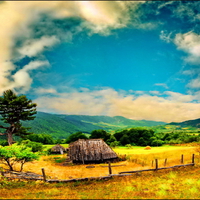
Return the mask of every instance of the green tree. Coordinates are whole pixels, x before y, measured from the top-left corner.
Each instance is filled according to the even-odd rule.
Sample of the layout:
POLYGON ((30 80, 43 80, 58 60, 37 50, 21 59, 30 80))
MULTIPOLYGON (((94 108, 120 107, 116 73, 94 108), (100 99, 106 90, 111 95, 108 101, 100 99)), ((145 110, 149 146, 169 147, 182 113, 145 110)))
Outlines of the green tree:
POLYGON ((31 134, 27 136, 27 140, 28 139, 35 142, 39 142, 43 144, 54 144, 54 140, 53 137, 47 134, 31 134))
POLYGON ((123 145, 130 144, 130 142, 129 138, 126 134, 122 136, 120 140, 120 143, 123 145))
POLYGON ((114 136, 115 135, 110 135, 110 138, 106 140, 106 143, 109 145, 117 140, 116 139, 114 136))
POLYGON ((1 120, 5 123, 10 125, 8 127, 0 125, 0 129, 1 128, 5 129, 5 133, 1 133, 1 135, 5 135, 7 136, 8 144, 11 145, 14 143, 13 136, 14 135, 22 137, 22 138, 29 134, 31 134, 26 131, 30 128, 26 128, 22 126, 21 121, 33 120, 36 117, 32 115, 34 115, 38 112, 36 112, 36 106, 38 106, 34 103, 32 103, 32 100, 27 99, 25 95, 21 95, 17 96, 12 90, 8 90, 3 93, 3 97, 0 97, 0 114, 3 118, 1 120))
POLYGON ((72 134, 66 139, 66 143, 70 143, 75 141, 79 139, 88 139, 86 135, 81 132, 77 132, 77 133, 72 134))
POLYGON ((32 149, 30 150, 33 152, 42 152, 43 148, 43 144, 41 143, 28 140, 22 140, 19 144, 32 149))
POLYGON ((115 147, 120 145, 120 142, 119 141, 115 141, 110 143, 110 147, 115 147))
POLYGON ((106 131, 101 129, 99 130, 94 130, 91 132, 90 139, 99 139, 100 138, 104 140, 105 142, 109 139, 110 139, 111 134, 106 132, 106 131))
POLYGON ((39 156, 38 154, 32 152, 30 148, 27 148, 23 146, 8 146, 4 147, 0 146, 0 159, 1 163, 6 165, 7 166, 8 166, 10 171, 14 171, 14 164, 15 166, 18 162, 20 165, 20 171, 22 171, 25 163, 31 161, 36 160, 40 157, 39 156))

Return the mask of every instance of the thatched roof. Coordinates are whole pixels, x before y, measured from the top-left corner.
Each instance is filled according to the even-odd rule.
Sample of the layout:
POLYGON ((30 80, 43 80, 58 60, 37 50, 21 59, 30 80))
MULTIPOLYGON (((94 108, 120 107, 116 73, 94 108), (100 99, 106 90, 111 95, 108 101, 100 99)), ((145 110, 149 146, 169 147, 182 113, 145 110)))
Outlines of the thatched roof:
POLYGON ((62 153, 66 151, 66 149, 64 147, 59 144, 56 145, 51 148, 51 152, 54 153, 59 153, 64 154, 62 153))
POLYGON ((72 143, 70 143, 69 148, 69 158, 74 162, 80 162, 84 163, 85 162, 89 162, 102 161, 109 160, 117 158, 117 154, 101 139, 80 139, 72 143))

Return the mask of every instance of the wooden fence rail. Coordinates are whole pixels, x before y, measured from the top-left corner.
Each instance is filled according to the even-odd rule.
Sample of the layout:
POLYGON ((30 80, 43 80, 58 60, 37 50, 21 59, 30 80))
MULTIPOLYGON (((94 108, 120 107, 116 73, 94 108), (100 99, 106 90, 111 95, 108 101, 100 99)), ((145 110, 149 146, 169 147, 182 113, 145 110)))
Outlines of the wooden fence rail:
POLYGON ((190 163, 190 164, 181 165, 177 165, 169 167, 158 168, 152 169, 138 170, 133 171, 129 171, 119 172, 119 174, 130 173, 134 173, 148 171, 155 171, 164 169, 168 169, 180 167, 193 166, 194 166, 194 163, 190 163))
MULTIPOLYGON (((184 163, 184 157, 182 154, 181 156, 181 165, 176 165, 168 167, 164 167, 160 168, 158 166, 158 159, 155 159, 155 168, 151 169, 138 170, 132 171, 127 171, 119 172, 119 174, 112 174, 112 167, 116 167, 117 165, 116 165, 111 166, 111 163, 108 163, 108 172, 109 174, 107 176, 93 177, 80 178, 63 180, 55 179, 47 179, 46 173, 44 168, 40 169, 42 170, 42 176, 40 175, 35 174, 36 177, 30 176, 31 174, 28 175, 31 177, 25 177, 21 176, 15 177, 4 177, 11 179, 18 179, 33 180, 37 181, 38 180, 43 180, 44 182, 53 183, 57 183, 64 182, 62 183, 73 182, 81 181, 98 180, 103 180, 108 179, 114 177, 130 176, 134 173, 149 171, 155 171, 159 170, 176 168, 181 167, 194 166, 195 164, 195 156, 193 153, 192 158, 192 163, 187 164, 182 164, 183 163, 184 163), (38 177, 41 176, 41 178, 38 177)), ((164 166, 166 166, 167 160, 168 159, 165 159, 164 166)), ((2 176, 6 175, 5 174, 5 172, 1 172, 2 176)), ((152 168, 154 162, 152 160, 152 168)), ((16 174, 16 172, 12 172, 15 174, 16 174)), ((119 166, 124 166, 122 165, 118 165, 119 166)))

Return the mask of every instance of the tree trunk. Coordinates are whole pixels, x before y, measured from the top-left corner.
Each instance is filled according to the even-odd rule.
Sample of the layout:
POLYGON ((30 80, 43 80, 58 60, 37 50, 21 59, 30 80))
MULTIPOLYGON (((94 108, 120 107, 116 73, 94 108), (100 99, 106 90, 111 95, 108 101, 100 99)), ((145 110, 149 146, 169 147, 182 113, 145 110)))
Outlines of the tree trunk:
POLYGON ((23 168, 23 166, 25 163, 26 162, 25 159, 21 161, 21 165, 20 172, 22 172, 23 168))
POLYGON ((14 170, 11 163, 10 159, 9 158, 4 160, 6 161, 8 166, 9 166, 10 169, 8 170, 13 171, 14 171, 14 170))
POLYGON ((7 135, 6 133, 7 137, 9 146, 10 146, 14 143, 16 142, 13 140, 13 133, 9 130, 7 130, 7 135))

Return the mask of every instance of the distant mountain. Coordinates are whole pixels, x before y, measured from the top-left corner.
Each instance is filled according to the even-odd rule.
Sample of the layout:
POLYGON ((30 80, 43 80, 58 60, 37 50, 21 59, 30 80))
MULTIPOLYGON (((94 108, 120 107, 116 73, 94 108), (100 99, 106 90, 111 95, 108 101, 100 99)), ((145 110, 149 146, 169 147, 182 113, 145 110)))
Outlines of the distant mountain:
MULTIPOLYGON (((71 134, 80 131, 84 133, 90 133, 94 130, 103 129, 107 131, 121 130, 124 129, 134 127, 140 127, 162 125, 167 124, 163 122, 150 121, 142 120, 133 120, 120 116, 111 117, 107 116, 98 116, 76 115, 69 115, 53 114, 41 112, 38 112, 35 119, 31 121, 25 121, 21 124, 26 127, 31 127, 30 131, 36 133, 43 133, 51 135, 55 138, 66 138, 71 134)), ((2 123, 1 121, 0 124, 2 123)))
POLYGON ((174 125, 183 127, 190 126, 198 128, 200 128, 200 118, 198 119, 193 120, 189 120, 182 122, 178 123, 174 122, 167 124, 170 125, 174 125))

